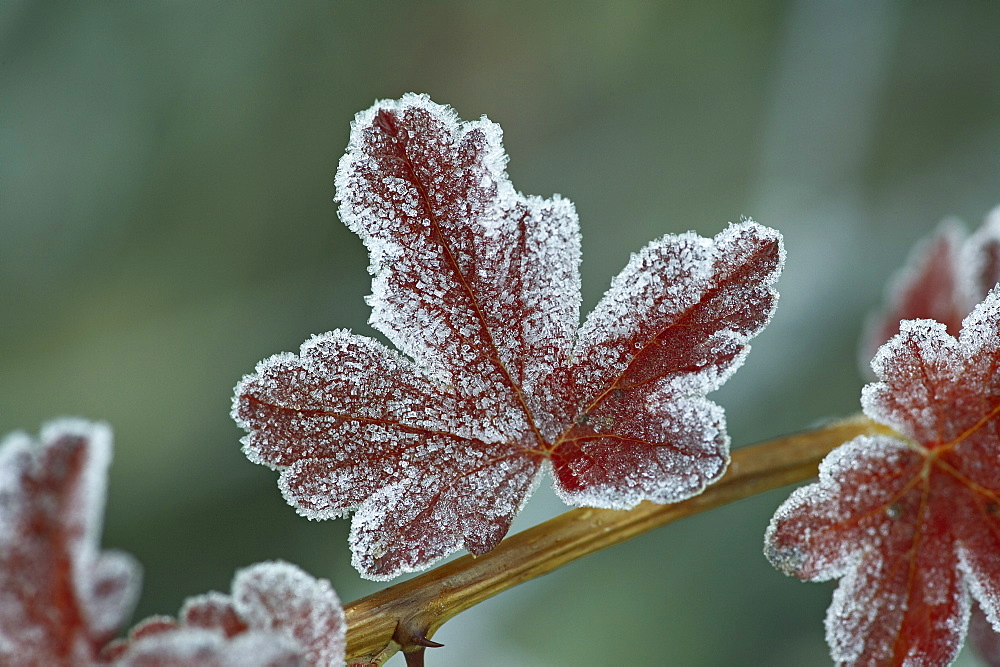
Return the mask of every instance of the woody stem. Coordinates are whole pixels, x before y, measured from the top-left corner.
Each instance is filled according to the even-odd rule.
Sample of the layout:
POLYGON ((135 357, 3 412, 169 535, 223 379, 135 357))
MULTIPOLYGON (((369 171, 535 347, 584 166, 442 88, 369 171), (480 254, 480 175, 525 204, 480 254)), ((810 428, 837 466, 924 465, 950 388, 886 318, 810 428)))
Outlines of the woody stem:
POLYGON ((816 429, 760 443, 733 452, 732 461, 725 475, 699 495, 679 503, 661 505, 645 502, 630 510, 575 509, 503 540, 493 551, 478 557, 466 556, 346 605, 348 664, 380 664, 398 650, 410 653, 423 652, 434 632, 455 615, 513 586, 542 575, 586 555, 627 540, 664 524, 763 492, 815 476, 819 462, 833 448, 857 436, 887 431, 860 415, 816 429))

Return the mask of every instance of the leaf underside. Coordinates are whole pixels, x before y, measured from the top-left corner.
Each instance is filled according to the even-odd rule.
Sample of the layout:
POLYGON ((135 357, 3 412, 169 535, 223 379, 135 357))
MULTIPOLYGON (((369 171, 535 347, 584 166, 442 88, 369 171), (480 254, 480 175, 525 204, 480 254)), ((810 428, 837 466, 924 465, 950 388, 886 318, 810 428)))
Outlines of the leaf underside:
POLYGON ((704 397, 727 379, 744 360, 748 340, 768 322, 777 298, 772 286, 784 259, 778 233, 749 221, 733 225, 710 241, 692 233, 662 237, 634 256, 585 323, 579 326, 579 228, 573 204, 561 198, 544 199, 518 194, 507 179, 500 127, 486 120, 462 123, 452 111, 422 96, 408 95, 397 101, 383 101, 357 116, 336 180, 341 219, 364 240, 370 254, 373 285, 371 322, 397 349, 340 329, 314 337, 296 355, 281 354, 264 361, 236 387, 233 418, 248 431, 243 448, 249 459, 281 471, 279 485, 287 501, 308 518, 325 519, 355 511, 351 539, 355 567, 367 578, 384 579, 423 567, 462 547, 477 555, 496 547, 547 466, 552 468, 557 493, 570 504, 626 508, 645 500, 672 502, 694 495, 722 474, 729 460, 723 410, 704 397))

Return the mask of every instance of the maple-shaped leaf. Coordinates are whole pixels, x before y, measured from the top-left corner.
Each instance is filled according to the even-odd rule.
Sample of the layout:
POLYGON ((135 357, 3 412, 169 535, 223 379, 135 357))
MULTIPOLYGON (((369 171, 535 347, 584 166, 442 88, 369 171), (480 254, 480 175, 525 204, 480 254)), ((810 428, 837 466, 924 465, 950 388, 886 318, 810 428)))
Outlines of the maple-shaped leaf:
POLYGON ((878 348, 899 331, 899 321, 910 319, 932 319, 945 324, 950 334, 957 335, 963 320, 1000 280, 1000 206, 987 215, 981 227, 970 236, 959 222, 952 220, 943 221, 931 237, 914 247, 904 267, 894 275, 887 290, 885 307, 867 322, 861 351, 866 361, 873 357, 878 348))
MULTIPOLYGON (((900 321, 906 319, 932 319, 944 323, 949 333, 958 334, 962 320, 1000 279, 1000 207, 987 214, 982 226, 969 237, 962 224, 952 219, 942 222, 932 236, 913 249, 905 265, 890 281, 883 310, 868 320, 861 353, 866 360, 870 359, 880 346, 898 332, 900 321)), ((993 631, 982 610, 974 602, 970 624, 970 636, 978 654, 989 664, 1000 664, 1000 635, 993 631)))
POLYGON ((724 382, 744 360, 748 341, 769 321, 777 297, 772 287, 784 257, 779 233, 747 220, 708 240, 691 233, 660 238, 634 256, 585 323, 579 327, 579 227, 573 205, 563 198, 542 199, 517 193, 507 178, 500 128, 489 121, 461 122, 452 110, 412 93, 397 101, 383 101, 357 116, 336 179, 341 219, 367 244, 374 278, 371 322, 398 350, 339 329, 305 342, 298 355, 281 354, 264 361, 236 387, 233 417, 247 432, 243 448, 249 459, 281 471, 279 485, 286 499, 304 516, 322 520, 355 511, 350 539, 356 568, 367 578, 385 579, 424 567, 463 546, 476 555, 496 547, 548 464, 552 466, 557 494, 571 504, 628 509, 644 499, 665 504, 690 497, 721 476, 729 460, 723 410, 704 396, 724 382))
POLYGON ((1000 292, 993 290, 964 321, 957 339, 948 333, 945 324, 929 320, 908 320, 900 323, 900 332, 880 349, 871 364, 880 381, 866 386, 862 394, 863 411, 872 419, 894 429, 899 436, 862 436, 833 451, 821 464, 819 482, 796 490, 777 511, 766 534, 766 555, 778 569, 808 581, 842 577, 827 616, 827 638, 835 660, 852 664, 943 665, 955 657, 966 635, 972 595, 996 629, 1000 625, 1000 371, 1000 292))
POLYGON ((297 666, 322 667, 344 664, 346 624, 339 599, 327 580, 316 580, 292 564, 276 561, 255 564, 237 572, 233 581, 231 595, 213 593, 189 598, 182 608, 179 620, 158 616, 148 619, 133 629, 128 640, 119 641, 105 650, 103 657, 122 667, 206 667, 247 666, 274 667, 297 666))
POLYGON ((127 553, 99 550, 107 471, 111 457, 111 431, 105 424, 63 418, 45 425, 37 443, 21 432, 6 437, 0 445, 0 665, 95 665, 99 651, 114 636, 133 608, 139 590, 140 568, 127 553))

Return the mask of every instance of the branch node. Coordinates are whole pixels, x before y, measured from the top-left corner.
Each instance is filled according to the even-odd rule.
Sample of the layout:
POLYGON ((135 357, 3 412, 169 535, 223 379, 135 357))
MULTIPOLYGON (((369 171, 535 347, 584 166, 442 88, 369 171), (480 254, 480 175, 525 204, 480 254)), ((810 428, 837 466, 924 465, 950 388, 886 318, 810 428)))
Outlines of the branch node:
POLYGON ((445 646, 428 638, 429 629, 427 623, 416 623, 414 617, 398 621, 392 640, 400 646, 402 651, 408 655, 412 653, 423 653, 424 648, 437 648, 445 646))

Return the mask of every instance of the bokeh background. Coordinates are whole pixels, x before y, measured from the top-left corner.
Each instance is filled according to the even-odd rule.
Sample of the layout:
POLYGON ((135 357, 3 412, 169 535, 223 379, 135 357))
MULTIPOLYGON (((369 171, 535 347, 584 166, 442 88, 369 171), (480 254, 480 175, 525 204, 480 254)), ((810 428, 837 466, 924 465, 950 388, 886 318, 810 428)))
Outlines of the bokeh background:
MULTIPOLYGON (((244 460, 229 412, 232 387, 259 359, 294 349, 310 335, 341 326, 369 335, 367 257, 336 216, 331 181, 355 112, 408 91, 426 92, 470 120, 485 114, 503 126, 513 183, 527 194, 561 193, 575 202, 582 221, 584 310, 589 310, 630 254, 655 236, 692 229, 709 236, 745 214, 784 232, 788 253, 778 313, 739 373, 714 397, 727 408, 734 448, 855 412, 864 378, 856 349, 864 318, 914 242, 951 214, 975 226, 1000 197, 1000 3, 789 0, 727 3, 698 1, 532 2, 101 2, 4 0, 0 5, 0 431, 29 430, 57 415, 76 415, 110 421, 117 435, 103 544, 132 552, 144 563, 146 582, 136 614, 175 613, 186 596, 228 586, 233 569, 262 559, 285 558, 332 582, 346 601, 378 590, 350 569, 346 521, 307 523, 280 499, 273 472, 244 460)), ((823 664, 829 661, 821 624, 833 584, 801 584, 774 571, 761 556, 763 530, 786 488, 658 530, 519 587, 450 621, 435 638, 448 646, 427 655, 433 665, 823 664)), ((544 484, 514 527, 523 528, 565 510, 544 484)))

